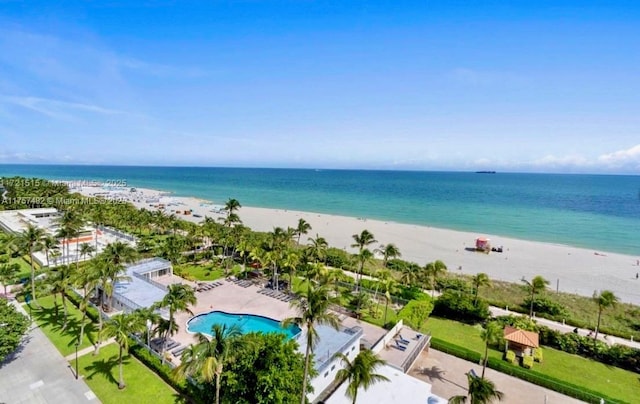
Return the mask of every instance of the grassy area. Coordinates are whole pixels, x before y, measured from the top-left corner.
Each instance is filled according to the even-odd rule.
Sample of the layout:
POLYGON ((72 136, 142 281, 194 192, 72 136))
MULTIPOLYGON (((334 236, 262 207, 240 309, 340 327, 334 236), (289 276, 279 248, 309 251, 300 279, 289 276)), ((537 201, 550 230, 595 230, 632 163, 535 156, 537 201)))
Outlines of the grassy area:
POLYGON ((180 264, 175 266, 174 271, 177 274, 189 275, 190 276, 197 280, 206 281, 210 281, 218 279, 224 277, 224 269, 220 268, 219 266, 212 263, 202 264, 180 264))
MULTIPOLYGON (((597 322, 597 305, 588 297, 565 293, 556 293, 552 291, 546 291, 543 296, 565 308, 568 314, 567 316, 558 316, 555 320, 560 321, 565 320, 579 326, 594 329, 597 322)), ((640 339, 640 308, 629 304, 619 304, 604 311, 602 316, 601 329, 608 333, 615 333, 629 336, 633 335, 635 339, 640 339)), ((488 288, 484 287, 480 289, 480 295, 494 305, 501 307, 509 306, 510 309, 514 309, 521 305, 527 296, 527 292, 518 284, 496 281, 492 281, 492 287, 488 288)))
MULTIPOLYGON (((626 402, 635 402, 640 395, 640 383, 638 379, 638 374, 581 357, 577 355, 573 355, 551 348, 543 347, 544 358, 543 363, 535 363, 533 369, 538 372, 578 386, 587 386, 591 389, 626 402)), ((484 343, 480 337, 480 326, 472 326, 449 320, 435 318, 431 318, 426 322, 425 331, 429 331, 435 337, 480 353, 484 354, 484 343)), ((501 359, 502 353, 495 349, 489 349, 490 357, 501 359)))
MULTIPOLYGON (((60 297, 58 301, 59 311, 56 318, 53 296, 47 296, 42 298, 38 298, 37 301, 42 307, 38 309, 34 302, 30 302, 32 316, 41 329, 64 357, 75 352, 75 346, 78 336, 79 336, 81 313, 71 302, 67 301, 67 306, 69 315, 67 329, 63 332, 61 328, 63 319, 63 310, 60 297)), ((87 323, 83 340, 79 347, 81 349, 91 346, 95 338, 97 327, 89 322, 89 319, 85 319, 87 323)), ((28 305, 24 309, 29 310, 28 305)))
MULTIPOLYGON (((123 375, 126 386, 122 391, 118 389, 119 372, 118 359, 118 353, 119 349, 117 344, 111 344, 101 348, 99 356, 88 354, 79 358, 78 365, 80 374, 102 403, 108 404, 133 403, 142 403, 167 404, 180 402, 176 392, 154 373, 132 356, 128 355, 123 358, 123 375)), ((75 359, 69 362, 75 369, 75 359)))

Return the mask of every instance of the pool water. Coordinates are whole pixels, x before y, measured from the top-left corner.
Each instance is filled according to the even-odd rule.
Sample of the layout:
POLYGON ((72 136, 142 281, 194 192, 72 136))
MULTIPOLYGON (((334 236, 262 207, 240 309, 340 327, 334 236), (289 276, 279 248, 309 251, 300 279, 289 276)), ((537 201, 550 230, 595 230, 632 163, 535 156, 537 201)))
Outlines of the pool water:
POLYGON ((190 319, 187 323, 187 331, 191 333, 201 333, 211 335, 213 324, 225 325, 229 328, 236 324, 244 335, 251 332, 272 333, 276 332, 284 334, 290 339, 296 336, 301 330, 298 326, 292 325, 286 328, 282 327, 280 322, 266 317, 248 314, 235 314, 218 311, 215 311, 198 315, 190 319))

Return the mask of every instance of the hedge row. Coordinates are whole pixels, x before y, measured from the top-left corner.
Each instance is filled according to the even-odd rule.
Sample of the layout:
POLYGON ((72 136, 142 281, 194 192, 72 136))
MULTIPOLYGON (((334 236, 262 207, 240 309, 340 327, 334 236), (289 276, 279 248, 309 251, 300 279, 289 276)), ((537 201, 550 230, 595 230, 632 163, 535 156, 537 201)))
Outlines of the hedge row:
MULTIPOLYGON (((604 399, 606 403, 625 403, 623 402, 587 389, 537 372, 533 370, 528 370, 495 358, 489 358, 488 363, 488 367, 498 371, 521 379, 526 381, 558 392, 586 402, 597 404, 601 402, 600 400, 604 399)), ((478 364, 482 357, 479 353, 450 343, 437 338, 431 338, 431 345, 432 348, 478 364)))
POLYGON ((159 376, 169 385, 178 392, 185 398, 193 398, 192 386, 186 381, 178 381, 173 378, 172 374, 172 370, 169 366, 162 364, 160 358, 150 353, 147 348, 139 344, 131 338, 130 341, 130 347, 129 352, 133 355, 149 368, 155 372, 159 376))

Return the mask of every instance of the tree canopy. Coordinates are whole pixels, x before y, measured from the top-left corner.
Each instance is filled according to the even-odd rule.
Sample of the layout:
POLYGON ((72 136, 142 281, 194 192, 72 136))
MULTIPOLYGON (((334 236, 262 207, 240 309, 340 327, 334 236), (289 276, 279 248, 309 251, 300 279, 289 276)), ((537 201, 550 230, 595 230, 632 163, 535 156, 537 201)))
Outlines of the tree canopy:
POLYGON ((6 299, 0 298, 0 363, 19 346, 28 327, 29 322, 27 317, 18 312, 13 305, 10 305, 6 299))

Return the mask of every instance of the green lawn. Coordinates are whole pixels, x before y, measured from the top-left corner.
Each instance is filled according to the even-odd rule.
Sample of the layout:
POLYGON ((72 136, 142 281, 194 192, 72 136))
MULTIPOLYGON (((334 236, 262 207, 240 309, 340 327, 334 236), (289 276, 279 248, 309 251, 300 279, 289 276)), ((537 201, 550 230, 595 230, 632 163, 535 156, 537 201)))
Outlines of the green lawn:
MULTIPOLYGON (((533 369, 538 372, 578 386, 584 386, 590 389, 607 395, 613 398, 629 402, 636 402, 640 394, 640 383, 638 374, 615 367, 606 365, 599 362, 563 352, 549 347, 543 347, 543 363, 535 363, 533 369)), ((436 318, 429 318, 424 328, 431 332, 432 336, 456 345, 470 349, 482 354, 484 353, 484 343, 480 337, 480 328, 476 326, 471 326, 454 321, 436 318)), ((494 349, 490 349, 489 356, 502 360, 502 353, 494 349)))
MULTIPOLYGON (((126 386, 122 391, 118 389, 119 372, 118 357, 119 348, 117 344, 113 343, 101 348, 99 356, 88 354, 79 358, 79 373, 103 404, 139 403, 168 404, 179 402, 177 393, 152 371, 146 367, 134 357, 130 355, 125 356, 123 360, 123 375, 126 386)), ((69 362, 75 369, 75 359, 69 362)))
POLYGON ((218 279, 224 277, 224 270, 219 267, 219 266, 212 263, 202 264, 192 264, 181 264, 176 266, 174 272, 178 273, 187 274, 198 280, 205 281, 210 281, 218 279))
MULTIPOLYGON (((61 353, 64 357, 75 352, 75 345, 79 335, 80 325, 81 313, 71 302, 67 300, 67 305, 69 316, 68 324, 66 329, 63 333, 61 329, 63 317, 63 310, 60 298, 58 296, 58 304, 59 308, 58 317, 55 314, 53 295, 40 298, 36 301, 42 306, 41 310, 37 308, 33 301, 30 303, 32 316, 42 330, 61 353)), ((81 349, 92 345, 97 328, 87 317, 86 321, 85 334, 82 342, 78 348, 81 349)), ((24 309, 29 310, 28 304, 24 309)))

